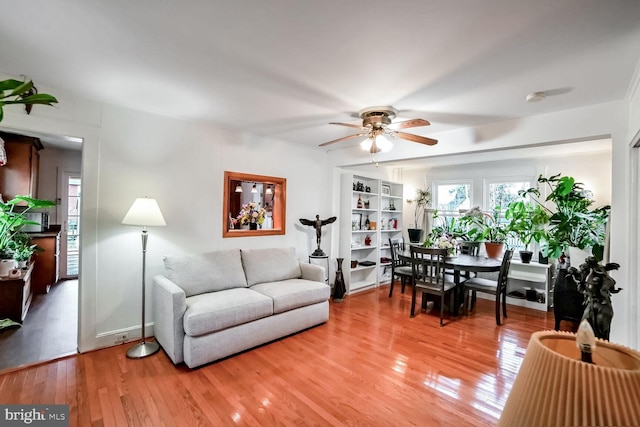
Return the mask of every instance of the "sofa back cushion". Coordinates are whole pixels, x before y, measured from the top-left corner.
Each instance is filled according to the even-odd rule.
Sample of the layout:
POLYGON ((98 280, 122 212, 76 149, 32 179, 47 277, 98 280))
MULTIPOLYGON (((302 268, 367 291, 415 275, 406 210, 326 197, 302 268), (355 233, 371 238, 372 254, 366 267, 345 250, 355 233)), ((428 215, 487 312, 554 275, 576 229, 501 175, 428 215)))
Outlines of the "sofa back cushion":
POLYGON ((267 249, 260 249, 242 250, 241 255, 248 286, 252 286, 259 283, 280 281, 289 279, 300 278, 302 274, 299 263, 295 255, 295 248, 271 248, 267 249))
POLYGON ((167 277, 183 289, 187 297, 204 293, 233 288, 248 287, 242 264, 240 249, 232 249, 207 253, 183 255, 177 256, 165 256, 164 262, 167 273, 167 277))

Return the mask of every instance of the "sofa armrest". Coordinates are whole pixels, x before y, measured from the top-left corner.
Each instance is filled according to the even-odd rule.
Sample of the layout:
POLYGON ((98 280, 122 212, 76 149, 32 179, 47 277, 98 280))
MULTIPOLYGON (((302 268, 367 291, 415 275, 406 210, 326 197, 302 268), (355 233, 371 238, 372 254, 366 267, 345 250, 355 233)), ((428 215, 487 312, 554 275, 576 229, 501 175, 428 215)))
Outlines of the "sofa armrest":
POLYGON ((300 262, 300 266, 302 274, 301 278, 303 279, 320 282, 325 282, 326 278, 325 268, 323 266, 312 264, 300 262))
POLYGON ((162 346, 171 359, 176 364, 184 361, 184 334, 183 319, 186 309, 186 296, 184 290, 163 275, 158 275, 153 278, 154 285, 153 288, 153 304, 154 332, 156 339, 162 346))

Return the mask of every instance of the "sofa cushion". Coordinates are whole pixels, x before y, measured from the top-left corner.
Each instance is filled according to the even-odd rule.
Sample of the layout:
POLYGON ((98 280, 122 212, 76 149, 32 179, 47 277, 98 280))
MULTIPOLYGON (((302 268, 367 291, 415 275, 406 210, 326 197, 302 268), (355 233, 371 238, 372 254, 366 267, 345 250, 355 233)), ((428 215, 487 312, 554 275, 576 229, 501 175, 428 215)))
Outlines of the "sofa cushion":
POLYGON ((252 286, 259 283, 273 282, 301 277, 301 271, 298 260, 296 258, 294 248, 271 248, 269 249, 260 249, 242 250, 241 255, 248 286, 252 286))
POLYGON ((247 287, 239 248, 207 253, 182 255, 178 256, 165 256, 164 262, 168 278, 183 289, 187 297, 209 292, 241 287, 247 287))
POLYGON ((184 317, 184 330, 187 335, 196 336, 217 331, 256 320, 273 314, 273 304, 271 298, 260 293, 246 288, 237 288, 192 296, 186 299, 187 308, 184 317))
POLYGON ((318 282, 301 279, 291 279, 283 281, 262 283, 253 286, 249 289, 256 291, 269 297, 273 300, 273 308, 274 314, 280 313, 297 308, 325 301, 329 299, 330 295, 330 287, 322 282, 318 282))

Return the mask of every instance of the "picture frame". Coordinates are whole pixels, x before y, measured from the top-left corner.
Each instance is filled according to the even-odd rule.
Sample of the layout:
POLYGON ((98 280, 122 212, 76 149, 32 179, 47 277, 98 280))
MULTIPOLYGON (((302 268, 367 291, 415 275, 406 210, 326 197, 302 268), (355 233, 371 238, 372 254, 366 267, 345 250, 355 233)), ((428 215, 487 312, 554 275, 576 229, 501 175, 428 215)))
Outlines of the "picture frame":
POLYGON ((382 195, 391 195, 391 186, 387 184, 382 184, 381 187, 381 191, 382 195))
POLYGON ((352 231, 360 231, 362 228, 362 214, 358 213, 352 213, 352 231))

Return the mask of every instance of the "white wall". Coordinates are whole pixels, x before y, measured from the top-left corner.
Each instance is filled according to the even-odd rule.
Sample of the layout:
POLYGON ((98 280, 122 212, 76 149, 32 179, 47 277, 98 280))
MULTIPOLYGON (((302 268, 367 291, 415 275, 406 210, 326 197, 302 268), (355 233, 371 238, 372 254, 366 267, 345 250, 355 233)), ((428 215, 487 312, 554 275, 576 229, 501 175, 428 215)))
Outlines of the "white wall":
MULTIPOLYGON (((71 94, 62 93, 60 105, 52 112, 38 107, 31 116, 11 111, 7 112, 1 127, 18 131, 22 129, 84 138, 82 157, 83 192, 80 273, 80 350, 85 351, 114 343, 112 333, 129 329, 130 337, 139 334, 141 297, 140 292, 141 246, 139 229, 122 225, 121 220, 135 198, 146 195, 157 199, 167 222, 167 227, 151 228, 147 256, 147 284, 149 288, 153 275, 163 272, 162 257, 166 254, 206 251, 228 248, 261 248, 275 246, 294 246, 300 259, 305 260, 315 247, 315 231, 298 223, 298 219, 332 215, 329 190, 331 169, 315 150, 218 128, 212 125, 192 123, 77 99, 71 94), (278 176, 287 178, 287 218, 285 236, 275 236, 222 239, 223 170, 278 176)), ((150 296, 147 292, 147 322, 151 322, 150 296)), ((330 237, 327 233, 326 249, 330 248, 330 237)))
MULTIPOLYGON (((55 201, 59 205, 61 196, 58 192, 58 186, 60 178, 60 174, 65 171, 77 172, 81 172, 81 161, 82 155, 81 151, 68 150, 46 147, 39 152, 40 156, 40 160, 38 182, 38 198, 55 201)), ((50 220, 50 224, 61 224, 61 217, 58 216, 57 208, 49 208, 50 220)))

